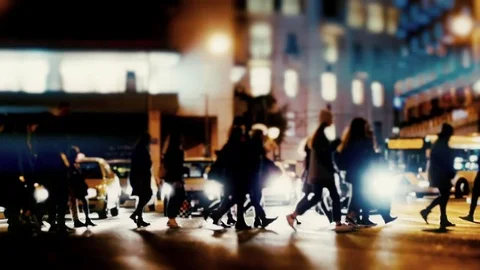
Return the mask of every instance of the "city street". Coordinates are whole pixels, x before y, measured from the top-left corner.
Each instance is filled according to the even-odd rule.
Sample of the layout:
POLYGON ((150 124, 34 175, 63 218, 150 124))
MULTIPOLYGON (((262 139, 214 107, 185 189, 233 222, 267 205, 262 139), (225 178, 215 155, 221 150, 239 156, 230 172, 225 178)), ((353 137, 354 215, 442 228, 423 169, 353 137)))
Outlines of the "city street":
MULTIPOLYGON (((480 269, 480 224, 473 224, 462 221, 457 217, 466 213, 469 206, 462 200, 452 200, 449 206, 450 220, 458 225, 445 233, 437 231, 437 225, 426 225, 417 213, 428 203, 429 199, 412 200, 395 203, 392 212, 400 218, 392 224, 361 230, 348 234, 336 234, 327 223, 326 218, 311 211, 301 218, 302 224, 295 233, 287 226, 284 216, 292 207, 268 207, 267 214, 271 216, 280 215, 279 219, 266 230, 258 230, 236 233, 234 229, 216 231, 208 227, 199 228, 202 223, 200 219, 180 220, 184 228, 180 230, 167 230, 166 219, 161 214, 153 213, 146 214, 145 220, 153 222, 149 228, 136 230, 134 225, 128 217, 129 209, 124 209, 119 217, 103 221, 96 220, 98 226, 90 230, 80 229, 73 235, 66 238, 45 233, 31 239, 18 239, 7 234, 5 220, 0 224, 1 264, 13 263, 14 267, 1 269, 14 269, 50 267, 57 269, 264 269, 480 269)), ((438 210, 431 213, 431 224, 438 224, 438 210)), ((381 223, 380 216, 373 216, 373 221, 381 223)), ((475 217, 480 221, 480 214, 475 217)))

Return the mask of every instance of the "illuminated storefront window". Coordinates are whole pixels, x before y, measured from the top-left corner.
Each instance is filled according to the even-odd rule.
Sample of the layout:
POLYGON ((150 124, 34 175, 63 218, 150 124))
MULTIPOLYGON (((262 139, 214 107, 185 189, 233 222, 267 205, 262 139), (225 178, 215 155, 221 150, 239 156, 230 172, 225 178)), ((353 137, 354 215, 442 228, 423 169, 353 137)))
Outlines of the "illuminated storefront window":
POLYGON ((282 3, 282 14, 292 16, 299 15, 301 10, 300 5, 300 0, 283 0, 282 3))
POLYGON ((371 86, 372 96, 372 102, 375 107, 382 107, 384 104, 384 88, 382 84, 378 82, 373 82, 371 86))
POLYGON ((349 0, 348 5, 348 18, 347 16, 348 25, 354 28, 361 28, 364 26, 365 22, 365 13, 363 4, 361 0, 349 0))
POLYGON ((250 79, 251 93, 253 96, 257 96, 266 95, 270 93, 271 87, 271 70, 269 67, 263 66, 258 66, 256 67, 251 67, 250 70, 250 79))
POLYGON ((295 70, 291 69, 289 69, 285 71, 284 76, 284 86, 285 92, 287 96, 292 98, 296 97, 296 96, 298 92, 298 74, 295 70))
POLYGON ((337 95, 337 82, 336 75, 330 72, 326 72, 321 75, 320 80, 322 98, 327 101, 333 101, 336 99, 337 95))
POLYGON ((367 7, 368 15, 367 26, 368 30, 374 33, 379 33, 383 32, 385 27, 384 8, 381 3, 369 3, 367 7))
POLYGON ((256 23, 251 26, 250 31, 250 53, 253 59, 260 59, 269 58, 272 53, 272 30, 271 26, 267 23, 256 23))
POLYGON ((20 91, 30 93, 44 93, 47 89, 47 79, 50 68, 48 54, 44 53, 37 53, 21 51, 13 51, 8 50, 4 51, 0 51, 0 91, 20 91))
POLYGON ((354 79, 352 82, 352 100, 354 104, 359 105, 363 104, 364 100, 364 83, 360 80, 358 79, 354 79))
POLYGON ((274 4, 274 0, 248 0, 247 3, 247 8, 248 12, 255 14, 271 14, 273 11, 274 4))

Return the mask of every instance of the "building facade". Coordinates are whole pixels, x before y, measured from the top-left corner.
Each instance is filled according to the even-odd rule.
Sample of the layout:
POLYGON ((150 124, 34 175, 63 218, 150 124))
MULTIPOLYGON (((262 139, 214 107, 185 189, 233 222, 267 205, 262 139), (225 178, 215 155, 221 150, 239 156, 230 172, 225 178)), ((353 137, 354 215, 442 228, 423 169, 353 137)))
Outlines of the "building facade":
POLYGON ((318 112, 330 105, 335 116, 335 124, 326 132, 331 140, 338 138, 354 117, 366 117, 372 125, 379 140, 389 136, 393 126, 393 88, 396 72, 393 64, 396 60, 399 10, 393 1, 344 0, 340 1, 295 0, 273 1, 242 0, 236 2, 236 32, 242 41, 236 51, 236 63, 244 65, 246 71, 244 77, 237 82, 247 89, 255 96, 265 94, 272 91, 281 107, 287 106, 286 115, 288 126, 285 139, 281 146, 282 159, 301 159, 299 147, 306 137, 312 134, 318 125, 318 112))
POLYGON ((396 117, 396 124, 400 127, 398 135, 403 137, 422 136, 439 133, 442 123, 449 122, 454 126, 456 135, 468 135, 478 133, 480 129, 479 121, 480 105, 480 89, 478 68, 480 52, 480 29, 476 26, 480 18, 480 5, 479 1, 463 0, 452 1, 430 1, 416 2, 398 1, 402 12, 400 33, 404 41, 401 47, 399 66, 400 79, 395 83, 396 117))

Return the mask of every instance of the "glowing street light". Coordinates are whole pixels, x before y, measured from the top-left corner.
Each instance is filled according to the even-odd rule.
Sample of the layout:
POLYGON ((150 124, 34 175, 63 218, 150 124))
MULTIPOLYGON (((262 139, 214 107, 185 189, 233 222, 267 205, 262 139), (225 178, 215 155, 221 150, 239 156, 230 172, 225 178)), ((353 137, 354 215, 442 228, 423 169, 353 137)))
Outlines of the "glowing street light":
POLYGON ((475 26, 475 24, 473 19, 468 9, 465 9, 462 13, 453 17, 450 24, 450 26, 451 32, 460 37, 467 37, 473 30, 475 26))
POLYGON ((211 36, 208 41, 208 48, 210 52, 214 55, 220 55, 224 54, 230 49, 231 45, 231 40, 228 35, 220 33, 218 33, 211 36))

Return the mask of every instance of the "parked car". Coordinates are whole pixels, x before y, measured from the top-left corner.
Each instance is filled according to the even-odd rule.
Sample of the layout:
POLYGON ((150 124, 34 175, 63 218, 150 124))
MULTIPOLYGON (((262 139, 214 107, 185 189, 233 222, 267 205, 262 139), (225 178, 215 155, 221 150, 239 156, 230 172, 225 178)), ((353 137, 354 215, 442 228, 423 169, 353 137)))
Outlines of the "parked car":
MULTIPOLYGON (((128 200, 135 199, 131 197, 132 189, 130 184, 129 179, 131 160, 129 159, 115 159, 113 160, 109 160, 107 161, 110 166, 117 176, 119 177, 120 181, 121 190, 120 203, 122 205, 128 200)), ((154 212, 157 201, 159 197, 159 185, 156 180, 156 179, 152 172, 151 181, 152 197, 148 203, 147 202, 148 208, 154 212)))
POLYGON ((121 190, 119 177, 113 172, 109 164, 104 159, 95 157, 83 157, 78 160, 82 173, 85 177, 88 188, 89 207, 91 211, 98 213, 100 219, 107 218, 109 211, 112 216, 117 216, 119 213, 121 190))

